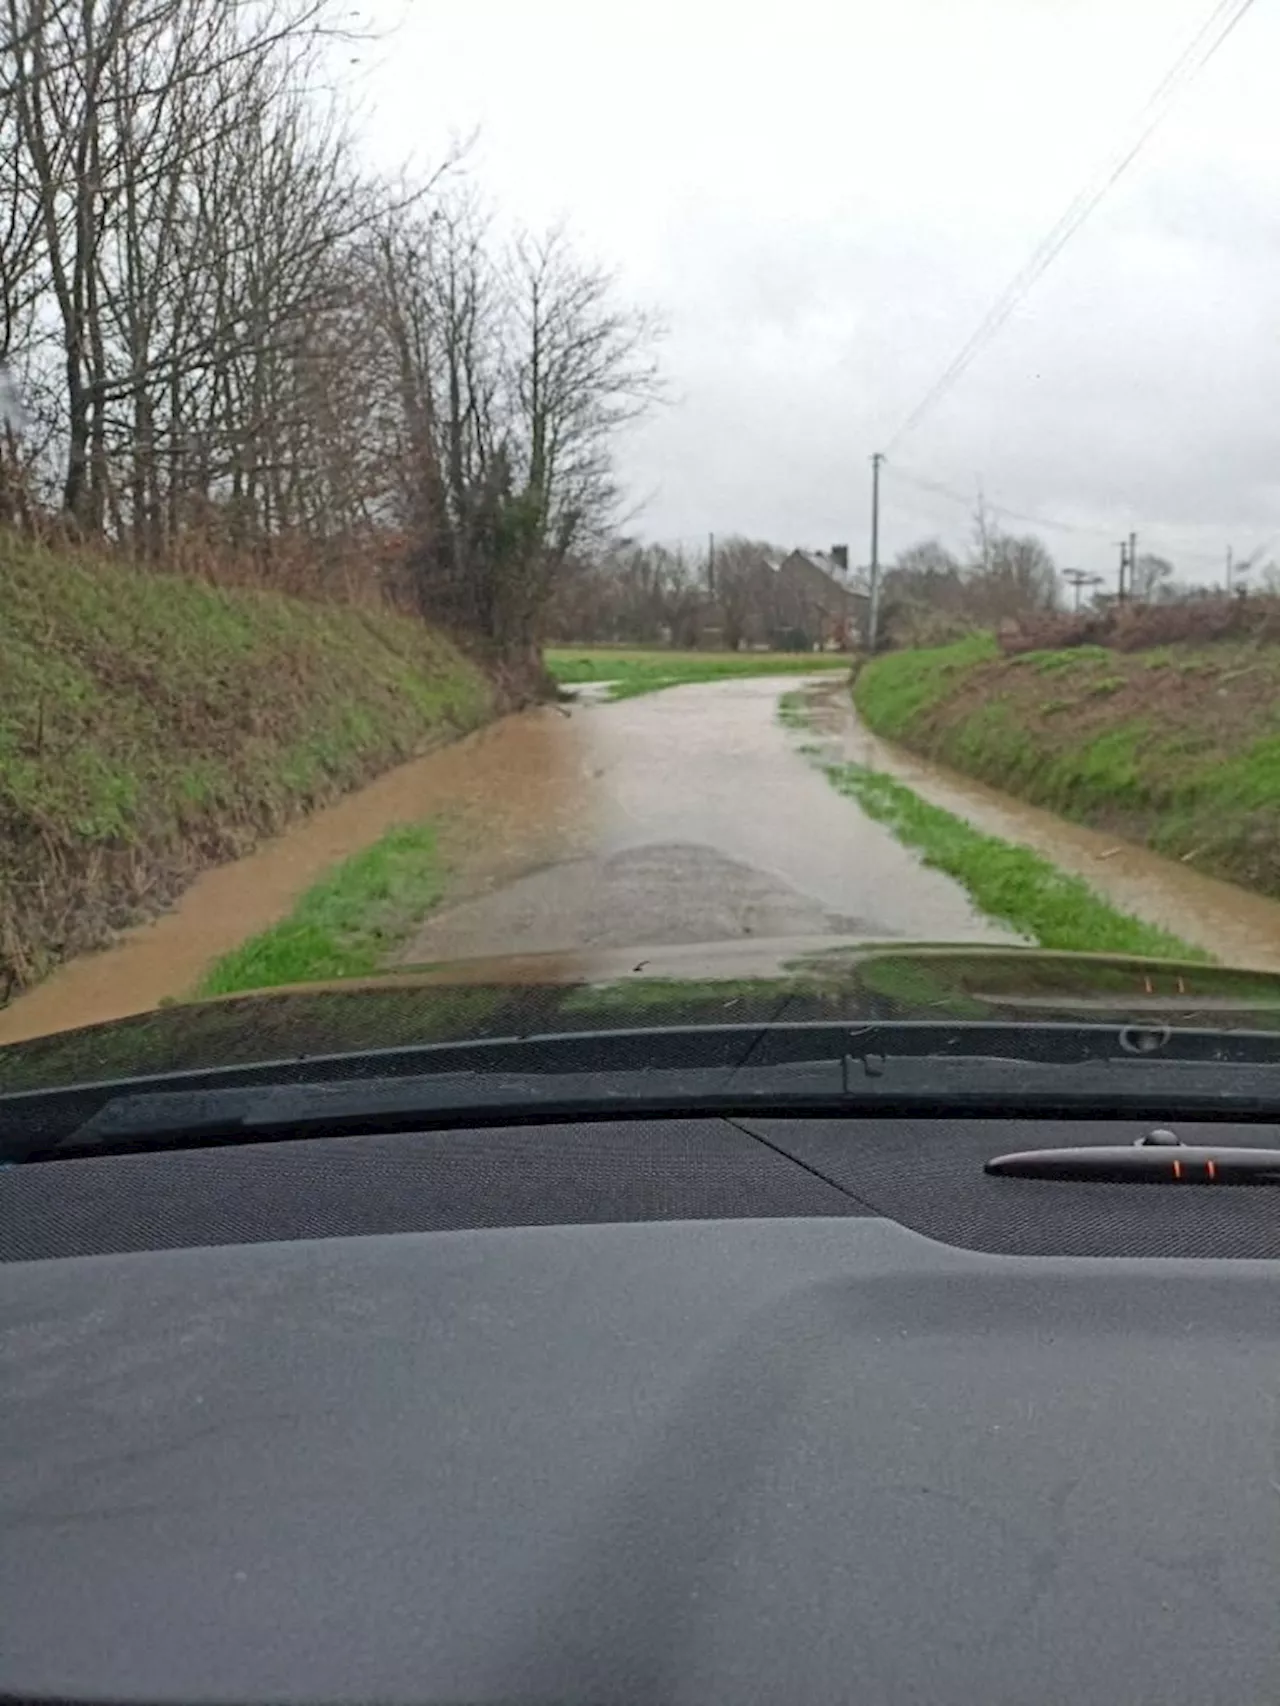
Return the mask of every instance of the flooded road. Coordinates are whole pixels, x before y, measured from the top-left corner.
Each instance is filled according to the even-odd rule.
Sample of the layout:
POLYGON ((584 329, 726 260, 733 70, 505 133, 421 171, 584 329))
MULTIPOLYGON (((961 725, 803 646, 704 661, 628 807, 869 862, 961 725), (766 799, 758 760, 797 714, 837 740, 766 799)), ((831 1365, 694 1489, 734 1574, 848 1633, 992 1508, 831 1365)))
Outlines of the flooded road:
MULTIPOLYGON (((921 863, 831 786, 777 719, 778 698, 799 685, 793 678, 749 678, 686 686, 614 703, 584 700, 513 716, 389 773, 237 862, 204 874, 164 918, 125 933, 113 948, 70 964, 0 1013, 0 1044, 126 1015, 190 993, 212 960, 288 914, 300 894, 338 861, 406 822, 435 820, 451 875, 448 902, 427 918, 402 955, 406 963, 587 948, 639 949, 729 939, 850 935, 864 938, 1007 943, 1018 938, 977 914, 958 885, 921 863)), ((826 676, 808 687, 823 753, 886 771, 978 827, 1041 852, 1126 910, 1169 928, 1228 963, 1280 970, 1280 904, 1202 876, 1187 867, 1063 821, 879 741, 857 724, 844 680, 826 676)))
MULTIPOLYGON (((746 678, 686 686, 614 703, 579 702, 563 725, 570 810, 533 814, 541 843, 489 848, 490 867, 478 891, 433 913, 403 956, 409 962, 589 947, 668 945, 749 936, 851 934, 867 937, 1006 942, 1018 939, 978 915, 956 883, 919 865, 886 830, 836 794, 777 721, 777 699, 798 684, 792 679, 746 678)), ((484 814, 472 833, 484 841, 484 814)))

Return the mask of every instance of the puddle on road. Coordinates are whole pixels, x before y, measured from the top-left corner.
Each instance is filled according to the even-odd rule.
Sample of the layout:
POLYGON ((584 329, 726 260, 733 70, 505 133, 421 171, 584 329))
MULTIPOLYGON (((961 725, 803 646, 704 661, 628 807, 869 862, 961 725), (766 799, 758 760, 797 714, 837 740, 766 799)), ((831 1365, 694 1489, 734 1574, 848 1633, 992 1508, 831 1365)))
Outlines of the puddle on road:
POLYGON ((907 785, 926 800, 961 817, 983 831, 1033 849, 1070 874, 1079 876, 1115 905, 1202 948, 1226 964, 1271 971, 1280 971, 1280 903, 1211 877, 1136 844, 1070 822, 880 739, 860 724, 845 686, 818 682, 809 693, 815 730, 830 744, 832 756, 889 774, 907 785))

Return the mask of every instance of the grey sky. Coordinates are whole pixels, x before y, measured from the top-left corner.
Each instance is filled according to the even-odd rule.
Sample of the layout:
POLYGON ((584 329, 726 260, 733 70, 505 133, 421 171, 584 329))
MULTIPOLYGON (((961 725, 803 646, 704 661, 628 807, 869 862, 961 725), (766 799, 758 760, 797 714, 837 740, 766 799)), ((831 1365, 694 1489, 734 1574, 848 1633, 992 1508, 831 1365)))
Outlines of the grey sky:
MULTIPOLYGON (((865 556, 869 454, 888 440, 1140 107, 1212 6, 1207 0, 746 0, 367 0, 361 12, 397 33, 367 54, 358 85, 370 148, 383 165, 439 158, 451 133, 479 130, 472 171, 503 213, 537 226, 564 217, 584 250, 618 269, 627 294, 665 314, 672 404, 628 440, 622 462, 646 534, 668 539, 741 531, 788 543, 848 540, 865 556)), ((1096 532, 1043 532, 1059 561, 1112 572, 1115 539, 1132 527, 1191 579, 1213 574, 1229 540, 1244 554, 1280 532, 1280 127, 1275 120, 1274 68, 1280 61, 1280 4, 1261 0, 991 346, 894 458, 904 470, 1011 507, 1069 521, 1096 532)), ((909 486, 886 474, 884 539, 888 553, 928 532, 961 542, 970 524, 960 505, 909 486)))

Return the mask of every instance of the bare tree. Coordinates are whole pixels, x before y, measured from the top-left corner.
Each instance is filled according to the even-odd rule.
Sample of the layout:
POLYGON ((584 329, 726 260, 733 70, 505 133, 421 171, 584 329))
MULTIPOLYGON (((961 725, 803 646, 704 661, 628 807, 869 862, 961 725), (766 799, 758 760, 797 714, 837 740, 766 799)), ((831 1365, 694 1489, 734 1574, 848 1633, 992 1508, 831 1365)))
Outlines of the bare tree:
POLYGON ((1174 566, 1168 561, 1156 554, 1139 555, 1131 572, 1130 589, 1132 598, 1138 602, 1159 602, 1166 598, 1174 576, 1174 566))
POLYGON ((764 543, 733 535, 716 546, 713 595, 724 644, 734 651, 749 639, 764 640, 772 626, 774 565, 784 554, 764 543))
POLYGON ((284 418, 284 391, 296 392, 301 335, 334 282, 330 262, 375 209, 351 163, 347 137, 320 115, 308 80, 317 45, 327 30, 325 0, 0 0, 0 125, 11 182, 0 255, 0 299, 11 345, 24 280, 36 281, 20 358, 50 452, 57 446, 60 505, 83 530, 131 538, 135 547, 158 553, 180 518, 182 489, 193 480, 208 500, 226 497, 218 482, 239 476, 251 511, 272 523, 267 505, 282 498, 280 444, 266 442, 284 418), (41 347, 48 327, 56 327, 60 386, 41 347))
POLYGON ((114 540, 160 563, 224 557, 284 586, 303 564, 312 585, 341 585, 354 554, 382 566, 401 539, 420 608, 479 634, 505 661, 532 668, 555 586, 609 529, 616 498, 613 458, 617 434, 656 394, 652 321, 621 306, 611 277, 579 261, 561 232, 498 250, 473 196, 435 181, 403 188, 364 171, 341 113, 318 87, 319 49, 340 15, 338 0, 0 0, 0 360, 28 405, 21 459, 9 408, 0 429, 0 520, 14 520, 17 491, 30 487, 83 534, 114 540))
POLYGON ((522 672, 534 669, 557 582, 584 547, 605 536, 617 499, 612 460, 617 433, 657 394, 651 321, 617 306, 610 276, 578 262, 562 234, 520 242, 503 265, 492 263, 473 209, 444 208, 437 220, 431 243, 432 283, 423 328, 433 382, 423 394, 418 417, 426 436, 415 454, 421 485, 416 563, 425 606, 445 611, 486 638, 502 661, 522 672))
POLYGON ((1030 535, 1016 536, 988 529, 983 536, 985 562, 975 558, 966 577, 966 605, 975 616, 988 623, 1054 609, 1058 601, 1058 575, 1052 557, 1041 541, 1030 535))

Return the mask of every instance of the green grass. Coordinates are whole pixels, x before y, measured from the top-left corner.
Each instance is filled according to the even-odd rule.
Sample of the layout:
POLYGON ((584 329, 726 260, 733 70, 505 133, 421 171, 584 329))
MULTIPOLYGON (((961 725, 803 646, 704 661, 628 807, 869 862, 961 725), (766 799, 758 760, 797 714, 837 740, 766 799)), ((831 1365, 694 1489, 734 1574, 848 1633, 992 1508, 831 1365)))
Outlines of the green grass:
POLYGON ((824 670, 850 670, 851 660, 847 655, 830 653, 689 652, 587 648, 553 648, 545 653, 545 663, 556 680, 565 687, 594 682, 611 682, 610 699, 618 700, 683 684, 759 675, 808 674, 824 670))
POLYGON ((118 928, 163 908, 204 866, 242 855, 266 834, 450 735, 474 726, 490 714, 494 693, 480 670, 424 623, 388 614, 249 590, 222 590, 191 579, 40 548, 0 531, 0 1002, 71 955, 104 944, 118 928))
POLYGON ((916 718, 946 699, 966 674, 999 655, 993 637, 980 634, 949 646, 917 651, 888 653, 865 664, 856 678, 855 699, 860 711, 874 730, 890 738, 904 734, 916 718))
MULTIPOLYGON (((913 790, 885 774, 856 764, 821 762, 821 767, 836 790, 856 801, 869 816, 889 827, 899 841, 921 853, 924 863, 958 881, 982 913, 1009 926, 1042 948, 1065 951, 1126 954, 1204 962, 1210 957, 1166 931, 1112 907, 1080 879, 1064 873, 1045 858, 1025 848, 978 831, 962 819, 921 799, 913 790)), ((803 693, 785 694, 778 705, 778 719, 792 730, 805 731, 810 721, 803 693)), ((816 749, 802 745, 800 751, 813 758, 816 749)))
POLYGON ((435 827, 429 824, 395 828, 369 847, 342 862, 302 896, 290 916, 226 954, 207 972, 195 994, 201 998, 312 981, 375 975, 444 893, 445 880, 435 827))
POLYGON ((924 801, 910 789, 890 777, 853 764, 825 765, 826 775, 839 792, 856 801, 868 815, 890 828, 900 842, 921 852, 924 863, 959 881, 982 913, 1008 925, 1044 949, 1138 955, 1204 962, 1208 956, 1166 931, 1113 908, 1082 881, 1059 870, 1039 854, 978 831, 954 815, 924 801))
POLYGON ((806 730, 812 725, 803 691, 789 691, 781 696, 777 708, 778 719, 785 726, 794 730, 806 730))
POLYGON ((854 681, 854 699, 863 721, 876 732, 1061 815, 1125 838, 1262 893, 1280 897, 1280 646, 1243 642, 1161 647, 1147 653, 1121 654, 1095 646, 1003 658, 988 640, 932 650, 889 654, 866 663, 854 681))

